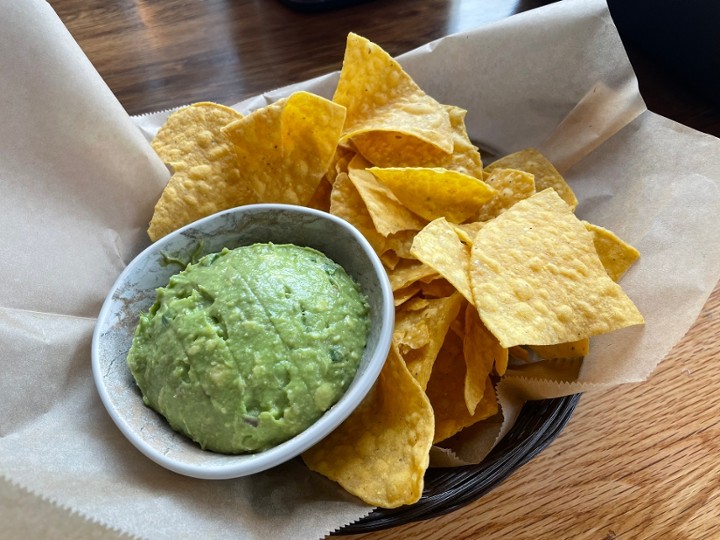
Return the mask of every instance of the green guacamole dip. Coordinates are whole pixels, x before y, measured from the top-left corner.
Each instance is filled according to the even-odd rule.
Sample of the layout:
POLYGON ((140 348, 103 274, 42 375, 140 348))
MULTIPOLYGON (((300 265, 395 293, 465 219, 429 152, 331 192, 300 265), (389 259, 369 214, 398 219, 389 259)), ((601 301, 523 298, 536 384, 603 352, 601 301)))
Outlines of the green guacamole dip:
POLYGON ((366 344, 370 324, 367 302, 359 287, 343 268, 318 251, 293 245, 256 244, 205 256, 171 278, 167 287, 158 289, 156 301, 147 313, 141 315, 127 361, 146 404, 164 416, 173 428, 199 443, 203 449, 233 454, 259 451, 277 445, 306 429, 341 397, 353 379, 366 344))

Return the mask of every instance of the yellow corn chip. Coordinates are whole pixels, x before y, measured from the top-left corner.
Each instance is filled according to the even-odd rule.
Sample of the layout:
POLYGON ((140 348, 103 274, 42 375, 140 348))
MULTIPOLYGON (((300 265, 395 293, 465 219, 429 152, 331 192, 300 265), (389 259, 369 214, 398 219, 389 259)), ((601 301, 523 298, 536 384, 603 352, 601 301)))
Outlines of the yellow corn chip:
POLYGON ((360 195, 346 173, 339 173, 333 185, 330 200, 330 213, 347 221, 360 231, 379 256, 386 251, 386 239, 376 230, 371 217, 360 195))
POLYGON ((617 282, 625 273, 640 257, 640 253, 636 249, 625 242, 618 237, 612 232, 604 228, 584 221, 585 226, 593 235, 594 244, 601 261, 611 279, 617 282))
POLYGON ((243 116, 230 108, 213 103, 201 102, 178 110, 171 114, 152 142, 152 147, 163 161, 172 168, 173 174, 156 205, 148 230, 151 240, 155 241, 169 233, 193 221, 231 207, 256 201, 249 187, 241 181, 233 147, 221 130, 227 124, 243 116))
POLYGON ((395 268, 388 272, 389 280, 393 291, 401 289, 417 281, 423 280, 434 279, 438 275, 436 270, 420 261, 412 260, 403 260, 398 263, 395 268))
POLYGON ((484 222, 479 221, 473 222, 461 224, 452 224, 454 228, 456 233, 461 240, 463 242, 469 245, 472 245, 475 236, 480 229, 484 224, 484 222))
POLYGON ((470 286, 468 275, 470 256, 469 248, 463 244, 452 226, 443 217, 433 221, 421 230, 415 237, 411 249, 411 254, 424 263, 434 269, 451 283, 469 302, 473 303, 472 292, 470 286))
POLYGON ((366 398, 343 424, 322 441, 304 453, 302 457, 309 468, 337 482, 345 489, 370 505, 391 508, 416 502, 422 494, 425 471, 429 464, 429 452, 434 432, 433 411, 425 394, 409 373, 397 350, 392 347, 378 380, 366 398))
POLYGON ((391 250, 401 259, 410 259, 414 258, 410 253, 410 251, 416 231, 412 230, 405 231, 399 231, 396 233, 389 235, 386 239, 386 249, 391 250))
POLYGON ((554 190, 548 189, 528 199, 519 202, 495 219, 487 223, 477 234, 471 253, 471 285, 476 306, 484 323, 505 348, 517 345, 549 345, 574 341, 644 322, 642 315, 618 285, 609 278, 595 251, 591 234, 554 190))
POLYGON ((508 349, 503 348, 495 337, 483 324, 476 309, 470 306, 466 309, 465 318, 464 350, 467 373, 465 388, 465 397, 469 412, 473 414, 475 406, 482 394, 477 394, 479 381, 483 381, 494 370, 500 376, 504 375, 508 365, 509 358, 508 349))
POLYGON ((367 171, 351 168, 348 175, 361 196, 378 232, 384 236, 405 230, 419 231, 425 226, 426 221, 417 216, 400 203, 390 189, 378 181, 374 175, 367 171))
POLYGON ((578 341, 553 345, 534 345, 528 346, 543 359, 577 358, 586 356, 589 352, 589 339, 585 338, 578 341))
POLYGON ((326 177, 323 177, 317 187, 315 192, 305 206, 326 212, 329 212, 330 206, 330 201, 332 190, 332 185, 326 177))
MULTIPOLYGON (((412 79, 390 55, 377 45, 358 35, 349 33, 343 63, 333 101, 347 108, 347 115, 342 142, 366 132, 394 132, 402 136, 415 139, 416 143, 450 154, 453 149, 453 132, 448 113, 444 107, 422 91, 412 79)), ((372 152, 366 147, 361 153, 372 162, 372 152)))
POLYGON ((396 307, 400 306, 419 292, 421 288, 421 282, 415 282, 407 286, 394 291, 394 303, 396 307))
POLYGON ((332 161, 345 118, 345 109, 337 104, 308 92, 296 92, 288 97, 255 111, 247 116, 228 125, 224 130, 230 140, 234 144, 240 170, 260 201, 304 205, 311 199, 332 161))
POLYGON ((465 362, 463 354, 463 342, 454 332, 449 332, 433 366, 432 376, 427 386, 427 395, 430 400, 435 416, 435 431, 433 443, 438 443, 451 437, 463 429, 491 416, 498 412, 498 406, 493 386, 488 376, 481 383, 483 387, 482 397, 475 407, 474 413, 470 414, 464 398, 465 372, 465 362))
POLYGON ((451 296, 442 298, 428 300, 428 306, 423 310, 419 312, 429 331, 430 341, 419 349, 412 349, 403 355, 409 370, 424 390, 427 386, 438 352, 442 346, 451 324, 458 315, 465 299, 459 293, 455 292, 451 296))
POLYGON ((420 284, 420 290, 424 298, 440 298, 449 297, 458 290, 449 282, 443 278, 436 278, 429 282, 420 284))
POLYGON ((420 349, 425 346, 430 342, 430 331, 422 309, 413 309, 413 306, 407 302, 396 310, 395 324, 393 334, 393 340, 399 350, 403 355, 414 349, 420 349))
POLYGON ((496 190, 496 195, 484 205, 480 209, 475 217, 477 221, 484 222, 496 217, 504 211, 519 201, 534 195, 536 191, 535 186, 534 175, 520 170, 496 168, 490 173, 484 177, 484 181, 490 186, 496 190))
POLYGON ((449 117, 452 129, 453 150, 449 154, 424 142, 397 132, 387 131, 375 131, 357 134, 353 138, 353 143, 357 149, 371 161, 373 165, 384 168, 395 167, 410 167, 443 168, 463 173, 477 178, 482 179, 483 167, 479 150, 470 140, 467 134, 464 120, 466 111, 458 107, 444 105, 449 117))
POLYGON ((337 146, 334 154, 327 171, 323 177, 331 184, 333 184, 338 174, 348 172, 348 165, 356 154, 354 150, 343 146, 337 146))
POLYGON ((430 221, 442 217, 454 223, 460 223, 477 213, 480 207, 495 195, 495 190, 477 178, 454 171, 437 168, 378 168, 374 167, 369 169, 381 182, 387 186, 404 205, 416 214, 430 221))
POLYGON ((533 174, 535 182, 535 187, 538 192, 542 191, 548 188, 553 188, 564 201, 574 210, 577 205, 577 199, 572 190, 549 160, 537 150, 533 148, 529 148, 503 157, 487 166, 484 170, 491 173, 496 169, 501 168, 518 169, 533 174))

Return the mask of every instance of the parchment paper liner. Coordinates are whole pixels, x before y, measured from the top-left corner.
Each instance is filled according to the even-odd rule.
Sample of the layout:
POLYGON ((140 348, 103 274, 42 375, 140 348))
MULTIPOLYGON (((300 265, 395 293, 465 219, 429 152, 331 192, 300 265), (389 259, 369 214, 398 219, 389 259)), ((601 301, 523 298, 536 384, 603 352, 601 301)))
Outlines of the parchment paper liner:
MULTIPOLYGON (((128 534, 158 538, 182 536, 268 538, 316 538, 372 510, 296 462, 253 478, 222 482, 197 481, 166 472, 135 452, 113 426, 92 387, 88 342, 100 304, 119 271, 146 242, 145 227, 168 173, 146 143, 163 115, 130 119, 45 1, 35 0, 5 5, 0 36, 0 91, 6 111, 0 127, 0 223, 3 233, 0 279, 0 333, 3 375, 0 381, 0 417, 1 493, 10 498, 20 486, 53 503, 128 534)), ((468 33, 438 40, 402 57, 403 64, 423 89, 440 101, 467 108, 470 137, 499 154, 538 144, 562 169, 581 201, 578 216, 613 230, 641 250, 642 260, 623 278, 622 285, 647 318, 647 325, 593 340, 592 351, 574 382, 509 375, 498 388, 505 416, 504 433, 514 417, 513 406, 527 399, 551 397, 643 380, 693 323, 720 274, 720 246, 714 233, 720 202, 720 142, 646 111, 637 91, 637 84, 605 5, 601 0, 566 0, 468 33)), ((330 96, 337 76, 333 74, 237 104, 239 110, 248 110, 301 88, 330 96)), ((13 535, 14 517, 3 507, 4 532, 13 535)))

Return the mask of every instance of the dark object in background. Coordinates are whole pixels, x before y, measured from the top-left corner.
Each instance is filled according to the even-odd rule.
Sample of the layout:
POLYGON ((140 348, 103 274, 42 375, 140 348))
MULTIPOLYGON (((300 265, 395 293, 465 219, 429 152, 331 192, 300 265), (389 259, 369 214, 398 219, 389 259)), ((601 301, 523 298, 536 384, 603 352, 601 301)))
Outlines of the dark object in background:
POLYGON ((311 12, 315 12, 341 8, 359 4, 369 0, 280 0, 281 3, 290 8, 300 11, 311 12))
POLYGON ((716 106, 720 106, 720 0, 608 0, 608 7, 623 41, 632 44, 673 73, 685 86, 706 98, 716 106))

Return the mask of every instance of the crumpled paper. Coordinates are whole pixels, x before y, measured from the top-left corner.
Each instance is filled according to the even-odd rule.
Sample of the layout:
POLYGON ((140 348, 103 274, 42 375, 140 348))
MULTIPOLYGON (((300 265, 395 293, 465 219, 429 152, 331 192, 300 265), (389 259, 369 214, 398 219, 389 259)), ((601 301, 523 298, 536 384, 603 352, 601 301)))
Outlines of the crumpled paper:
MULTIPOLYGON (((102 301, 119 272, 148 241, 144 229, 169 173, 147 144, 166 114, 129 118, 47 3, 36 0, 6 4, 0 26, 0 93, 4 118, 0 125, 0 255, 0 500, 12 502, 0 506, 5 533, 23 532, 22 509, 64 524, 82 519, 85 536, 106 534, 158 538, 190 537, 317 538, 368 513, 371 509, 296 461, 252 477, 226 481, 201 481, 169 473, 138 453, 115 428, 96 394, 90 370, 90 336, 102 301)), ((646 317, 647 324, 597 338, 579 371, 524 372, 520 368, 506 377, 498 389, 505 417, 500 434, 507 430, 524 399, 552 397, 646 379, 658 363, 690 327, 720 276, 720 246, 713 232, 720 205, 720 141, 647 111, 607 8, 602 0, 566 0, 469 32, 438 40, 401 57, 401 62, 423 89, 439 101, 466 108, 469 135, 489 154, 503 154, 536 145, 558 165, 579 197, 578 216, 611 229, 641 250, 642 258, 621 283, 646 317)), ((302 84, 276 90, 234 106, 243 113, 302 88, 330 97, 338 75, 331 74, 302 84)))

